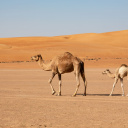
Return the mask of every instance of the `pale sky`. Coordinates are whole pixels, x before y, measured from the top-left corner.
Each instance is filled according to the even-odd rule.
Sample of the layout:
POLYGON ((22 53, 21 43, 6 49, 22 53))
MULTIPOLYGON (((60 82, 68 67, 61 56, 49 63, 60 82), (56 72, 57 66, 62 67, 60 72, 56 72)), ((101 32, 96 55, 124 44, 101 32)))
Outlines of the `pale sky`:
POLYGON ((0 0, 0 38, 7 37, 11 37, 44 36, 50 36, 69 35, 73 34, 90 33, 100 33, 113 31, 128 30, 128 0, 0 0))

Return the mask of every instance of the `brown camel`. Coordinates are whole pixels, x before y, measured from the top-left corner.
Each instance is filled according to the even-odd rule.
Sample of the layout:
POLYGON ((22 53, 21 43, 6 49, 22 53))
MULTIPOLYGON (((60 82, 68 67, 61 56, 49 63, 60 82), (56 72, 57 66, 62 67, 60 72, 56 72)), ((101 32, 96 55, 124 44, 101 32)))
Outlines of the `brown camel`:
MULTIPOLYGON (((110 96, 111 96, 114 90, 115 86, 118 81, 118 79, 120 79, 122 90, 122 96, 124 96, 124 92, 123 83, 123 78, 127 76, 128 76, 128 66, 126 64, 122 64, 119 68, 117 68, 114 74, 109 71, 111 70, 107 69, 103 72, 102 73, 102 74, 106 74, 110 77, 115 79, 112 90, 110 94, 110 96)), ((127 94, 127 96, 128 96, 128 95, 127 94)))
POLYGON ((52 75, 50 79, 49 78, 49 83, 51 87, 52 91, 52 95, 54 95, 56 92, 53 87, 52 85, 52 81, 55 75, 58 74, 59 84, 59 91, 58 96, 61 96, 61 74, 68 73, 74 71, 77 83, 77 86, 74 94, 72 95, 75 96, 76 96, 78 89, 80 85, 79 75, 81 74, 82 80, 83 78, 85 88, 84 91, 84 96, 86 96, 87 81, 86 80, 84 72, 84 62, 82 61, 78 58, 74 56, 70 53, 69 52, 65 52, 64 54, 54 57, 48 64, 44 63, 44 60, 43 60, 41 55, 38 55, 31 57, 31 60, 33 60, 37 61, 39 65, 43 70, 48 71, 52 71, 52 75))

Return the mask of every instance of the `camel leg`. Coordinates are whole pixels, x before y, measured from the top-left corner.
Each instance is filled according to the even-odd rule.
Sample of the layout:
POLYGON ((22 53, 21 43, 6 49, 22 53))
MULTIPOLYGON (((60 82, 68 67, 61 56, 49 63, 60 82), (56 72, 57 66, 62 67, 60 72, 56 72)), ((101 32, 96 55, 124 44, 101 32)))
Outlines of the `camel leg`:
POLYGON ((83 96, 86 96, 86 94, 87 82, 85 76, 84 72, 83 74, 82 72, 81 76, 83 80, 85 89, 84 92, 83 96))
POLYGON ((74 74, 76 75, 76 79, 77 85, 75 92, 72 96, 76 96, 78 90, 80 85, 79 73, 74 74))
POLYGON ((118 81, 118 79, 116 78, 114 83, 113 86, 112 90, 110 94, 111 97, 114 90, 115 86, 118 81))
POLYGON ((53 87, 52 85, 52 81, 55 75, 56 75, 53 71, 52 76, 49 80, 48 82, 49 82, 52 92, 52 94, 53 96, 56 92, 53 87))
POLYGON ((123 79, 121 77, 120 79, 122 91, 122 96, 124 96, 124 92, 123 83, 123 79))
MULTIPOLYGON (((128 71, 127 73, 127 81, 128 79, 128 71)), ((128 95, 128 94, 126 95, 127 97, 128 95)))
POLYGON ((58 74, 59 84, 59 89, 58 96, 61 96, 61 74, 58 74))

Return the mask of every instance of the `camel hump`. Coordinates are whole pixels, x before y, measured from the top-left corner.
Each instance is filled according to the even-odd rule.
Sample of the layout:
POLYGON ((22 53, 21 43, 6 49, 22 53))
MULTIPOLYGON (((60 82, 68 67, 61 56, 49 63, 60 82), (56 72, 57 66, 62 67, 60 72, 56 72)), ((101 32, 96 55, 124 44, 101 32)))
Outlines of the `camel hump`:
POLYGON ((72 57, 73 55, 69 52, 65 52, 64 55, 65 56, 68 58, 72 57))
POLYGON ((122 64, 121 67, 124 67, 122 66, 127 67, 128 67, 126 64, 122 64))

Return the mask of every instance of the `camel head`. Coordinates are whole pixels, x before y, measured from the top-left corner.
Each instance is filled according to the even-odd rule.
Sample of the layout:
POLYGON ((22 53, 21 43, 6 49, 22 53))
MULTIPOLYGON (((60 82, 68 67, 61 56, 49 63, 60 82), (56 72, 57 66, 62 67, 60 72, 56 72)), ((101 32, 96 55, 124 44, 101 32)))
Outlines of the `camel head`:
POLYGON ((106 74, 111 73, 109 69, 106 69, 106 70, 102 72, 102 74, 106 74))
POLYGON ((40 57, 42 60, 42 56, 40 54, 38 55, 33 56, 32 55, 31 60, 38 61, 40 57))

